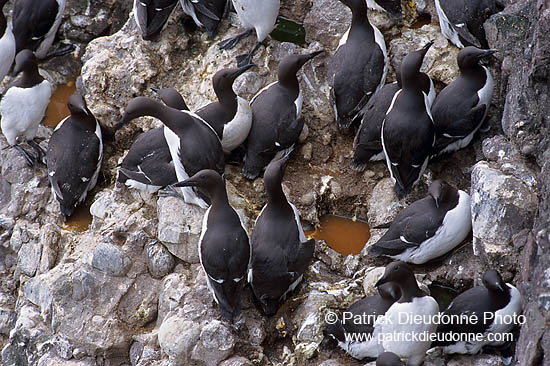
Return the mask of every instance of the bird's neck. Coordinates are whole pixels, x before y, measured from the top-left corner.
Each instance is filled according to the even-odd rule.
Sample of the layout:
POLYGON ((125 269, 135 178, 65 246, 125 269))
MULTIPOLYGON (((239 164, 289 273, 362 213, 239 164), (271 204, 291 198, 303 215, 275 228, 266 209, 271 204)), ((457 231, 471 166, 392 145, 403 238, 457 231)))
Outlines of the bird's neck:
POLYGON ((22 73, 20 77, 15 81, 13 85, 19 87, 24 88, 28 88, 32 87, 41 83, 45 79, 38 73, 38 67, 32 67, 34 68, 25 69, 22 73))
POLYGON ((290 206, 280 184, 274 186, 267 190, 267 198, 268 204, 269 204, 284 208, 290 208, 290 206))
POLYGON ((148 115, 160 119, 163 123, 165 125, 173 131, 179 130, 183 130, 189 124, 183 123, 192 117, 183 112, 166 106, 154 100, 150 100, 144 108, 141 115, 148 115))
POLYGON ((506 305, 510 300, 511 296, 509 287, 505 284, 505 286, 504 290, 506 291, 498 291, 488 290, 490 294, 489 298, 491 303, 491 307, 495 309, 500 309, 506 306, 506 305))
POLYGON ((485 77, 486 72, 482 65, 476 64, 476 65, 463 68, 460 68, 460 73, 462 77, 476 78, 485 77))
POLYGON ((281 78, 279 78, 279 83, 281 87, 283 87, 289 91, 293 93, 294 100, 298 97, 300 88, 299 86, 299 82, 297 77, 296 74, 292 74, 294 75, 285 75, 285 77, 281 78))
POLYGON ((217 185, 214 189, 209 192, 211 200, 211 203, 212 207, 220 207, 229 206, 227 192, 224 185, 217 185))
POLYGON ((402 303, 403 302, 411 302, 413 298, 418 297, 422 297, 426 295, 418 286, 418 284, 414 276, 410 277, 412 278, 407 278, 400 286, 401 291, 402 295, 398 302, 402 303))
POLYGON ((367 15, 366 4, 364 9, 357 9, 352 12, 352 19, 350 31, 350 37, 353 33, 361 31, 364 32, 365 30, 372 34, 373 34, 373 30, 372 26, 369 21, 367 15))
POLYGON ((220 104, 225 109, 233 113, 236 113, 238 106, 238 101, 237 96, 231 87, 218 91, 216 91, 216 95, 220 104))

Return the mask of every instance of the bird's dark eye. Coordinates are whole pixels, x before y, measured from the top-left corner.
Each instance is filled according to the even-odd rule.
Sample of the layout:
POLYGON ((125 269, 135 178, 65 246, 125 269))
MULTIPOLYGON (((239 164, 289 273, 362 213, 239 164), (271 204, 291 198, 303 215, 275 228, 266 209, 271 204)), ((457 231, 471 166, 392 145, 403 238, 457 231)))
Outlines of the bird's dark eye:
POLYGON ((395 266, 394 268, 394 272, 395 271, 399 269, 399 266, 395 266))

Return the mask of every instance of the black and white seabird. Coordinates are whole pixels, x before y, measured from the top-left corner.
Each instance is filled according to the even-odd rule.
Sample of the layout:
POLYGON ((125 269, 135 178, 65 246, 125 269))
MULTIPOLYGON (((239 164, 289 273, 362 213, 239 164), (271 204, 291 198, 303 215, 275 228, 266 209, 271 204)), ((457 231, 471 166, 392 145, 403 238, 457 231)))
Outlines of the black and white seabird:
POLYGON ((252 124, 252 111, 249 102, 243 98, 237 96, 233 90, 233 83, 237 77, 255 65, 251 64, 237 68, 229 68, 218 71, 214 76, 212 81, 214 90, 218 99, 218 102, 213 102, 197 110, 195 113, 201 117, 214 128, 221 140, 224 152, 228 154, 234 149, 245 141, 250 131, 252 124))
POLYGON ((483 48, 489 48, 483 24, 490 16, 498 12, 498 8, 504 8, 503 2, 497 0, 435 0, 435 3, 440 25, 441 31, 444 37, 460 48, 470 45, 483 48))
POLYGON ((401 0, 366 0, 368 8, 374 10, 388 13, 392 18, 396 19, 402 17, 402 11, 401 0))
POLYGON ((278 153, 292 148, 297 141, 304 125, 304 121, 301 115, 303 97, 296 74, 305 63, 324 51, 317 51, 309 54, 301 55, 292 54, 285 57, 278 66, 278 81, 266 86, 255 95, 251 101, 252 117, 252 126, 246 142, 247 148, 246 154, 244 159, 243 176, 248 179, 254 179, 260 175, 262 171, 278 153))
POLYGON ((66 0, 42 0, 38 1, 32 0, 18 0, 14 2, 12 23, 14 36, 16 41, 16 54, 25 49, 33 50, 37 58, 42 59, 48 55, 48 52, 54 41, 57 31, 62 20, 64 10, 66 4, 66 0))
POLYGON ((298 211, 294 205, 287 200, 281 185, 289 155, 287 155, 278 160, 271 162, 266 169, 264 176, 264 184, 267 195, 267 203, 261 211, 256 221, 251 238, 252 252, 252 259, 248 274, 248 280, 255 296, 258 300, 264 313, 268 315, 274 315, 277 311, 280 302, 284 300, 289 292, 293 291, 300 282, 312 259, 315 246, 315 239, 307 239, 301 225, 298 211))
POLYGON ((359 341, 360 337, 364 337, 373 333, 375 328, 380 324, 376 321, 381 319, 392 304, 401 297, 398 286, 390 282, 378 287, 379 294, 366 297, 356 302, 346 310, 347 315, 347 319, 339 320, 335 323, 327 326, 325 333, 335 339, 340 347, 350 355, 356 359, 375 358, 384 351, 380 342, 376 339, 372 339, 359 341), (357 337, 352 341, 351 337, 357 337), (355 321, 360 318, 360 322, 355 321))
POLYGON ((395 354, 391 352, 382 352, 384 353, 380 354, 376 360, 376 366, 405 366, 404 364, 399 357, 395 354))
POLYGON ((232 0, 233 6, 242 25, 247 31, 233 38, 222 41, 219 45, 220 49, 232 49, 242 39, 252 34, 252 29, 256 30, 257 44, 247 55, 242 55, 237 57, 239 67, 252 63, 252 58, 254 54, 260 46, 263 41, 275 27, 276 21, 280 6, 280 0, 232 0))
POLYGON ((39 74, 36 57, 31 50, 23 50, 15 57, 15 63, 14 74, 22 73, 9 88, 0 102, 1 128, 9 144, 22 153, 30 166, 34 165, 36 160, 41 161, 44 156, 44 152, 34 140, 40 123, 44 116, 52 94, 52 85, 39 74), (17 144, 22 142, 27 142, 38 154, 34 156, 17 144))
POLYGON ((352 19, 351 26, 341 39, 338 47, 330 62, 330 69, 329 74, 332 79, 331 92, 331 101, 334 107, 336 121, 340 127, 347 128, 355 121, 360 121, 363 108, 374 93, 384 85, 388 68, 388 60, 384 38, 378 29, 369 22, 367 15, 367 6, 364 0, 339 0, 352 10, 352 19))
POLYGON ((222 18, 228 13, 231 6, 230 0, 180 0, 181 5, 184 12, 191 17, 197 26, 205 29, 210 37, 214 37, 216 34, 218 25, 222 18))
POLYGON ((133 11, 135 20, 141 32, 142 38, 149 41, 157 39, 159 35, 166 23, 170 15, 177 4, 179 0, 134 0, 133 11))
POLYGON ((132 144, 129 150, 118 169, 118 176, 117 181, 124 184, 129 187, 153 193, 164 187, 174 184, 178 181, 169 147, 165 138, 164 127, 152 129, 141 134, 137 138, 132 144))
POLYGON ((14 60, 16 47, 15 44, 15 38, 13 34, 12 29, 11 23, 8 23, 6 18, 3 12, 3 8, 8 1, 9 0, 0 0, 0 83, 3 79, 8 73, 14 60))
POLYGON ((405 195, 420 178, 427 165, 428 161, 435 139, 435 133, 427 96, 422 87, 424 79, 420 71, 424 56, 434 42, 430 42, 421 49, 408 54, 402 62, 400 72, 402 85, 402 89, 395 94, 382 125, 381 137, 383 149, 388 169, 395 186, 395 190, 399 197, 405 195))
POLYGON ((487 115, 493 91, 493 79, 487 67, 480 65, 480 60, 494 53, 493 49, 485 50, 470 46, 463 49, 458 53, 457 60, 460 71, 460 75, 453 82, 443 89, 436 99, 431 109, 436 132, 436 142, 434 148, 434 155, 453 152, 465 147, 471 142, 475 133, 480 129, 487 115))
POLYGON ((439 257, 453 249, 463 241, 471 231, 470 197, 467 193, 437 179, 430 185, 428 196, 413 203, 398 214, 386 233, 369 250, 369 255, 374 256, 384 255, 402 261, 417 264, 425 263, 432 259, 439 257))
POLYGON ((437 301, 420 289, 413 272, 405 262, 391 262, 386 268, 384 274, 376 284, 376 288, 387 282, 392 282, 400 288, 401 298, 386 311, 384 321, 375 330, 375 335, 378 331, 383 335, 400 333, 405 334, 427 334, 427 340, 406 340, 391 336, 382 337, 382 344, 385 351, 394 353, 402 359, 407 359, 407 366, 421 366, 431 343, 430 334, 435 333, 437 328, 436 322, 424 321, 415 321, 411 319, 433 319, 439 312, 439 307, 437 301), (401 314, 407 314, 409 320, 404 320, 401 314))
MULTIPOLYGON (((118 169, 119 173, 117 181, 131 187, 153 193, 164 187, 171 185, 178 181, 176 176, 175 169, 169 147, 166 141, 164 130, 169 127, 161 127, 152 129, 141 134, 137 138, 132 144, 129 150, 118 169)), ((152 88, 152 90, 159 94, 162 100, 167 106, 180 110, 189 110, 181 95, 173 88, 158 89, 152 88)))
POLYGON ((247 233, 237 213, 229 203, 224 181, 218 172, 211 170, 202 170, 190 178, 176 184, 177 187, 197 187, 207 193, 211 201, 211 205, 206 212, 203 219, 202 230, 199 242, 199 256, 201 265, 207 276, 206 281, 209 288, 224 317, 230 319, 240 314, 240 292, 246 281, 246 276, 251 257, 251 249, 247 233))
MULTIPOLYGON (((220 141, 214 130, 202 118, 191 112, 178 110, 146 97, 137 97, 130 101, 120 122, 116 125, 116 129, 120 129, 125 123, 142 116, 150 116, 160 119, 167 128, 164 133, 174 164, 176 174, 178 181, 182 181, 204 169, 212 169, 223 175, 224 167, 224 156, 220 141)), ((184 187, 182 191, 185 202, 197 205, 204 208, 208 207, 207 198, 199 191, 191 187, 184 187)))
MULTIPOLYGON (((372 96, 365 107, 361 124, 356 134, 354 141, 354 157, 349 167, 359 172, 364 171, 369 161, 378 161, 385 160, 381 139, 381 132, 382 124, 395 94, 401 89, 400 71, 396 69, 396 75, 397 81, 389 84, 385 85, 372 96)), ((428 97, 428 102, 431 107, 436 95, 434 84, 430 77, 421 71, 420 75, 422 79, 422 90, 428 97)))
POLYGON ((87 193, 95 187, 101 166, 103 149, 101 129, 99 123, 87 107, 85 102, 80 94, 76 93, 69 98, 67 105, 71 114, 57 125, 49 141, 47 153, 47 159, 48 177, 51 185, 52 193, 59 203, 61 212, 67 216, 71 216, 76 207, 85 200, 87 193))
MULTIPOLYGON (((479 341, 472 337, 472 342, 462 341, 454 343, 438 341, 434 346, 444 346, 443 351, 447 353, 478 354, 484 346, 501 346, 506 342, 498 341, 504 337, 494 337, 495 334, 509 333, 517 324, 510 320, 521 314, 522 308, 521 294, 513 285, 504 282, 496 270, 490 269, 483 274, 482 281, 483 285, 472 288, 457 296, 443 313, 450 318, 457 318, 461 316, 467 316, 470 320, 475 313, 477 321, 453 321, 448 324, 440 324, 437 331, 441 333, 466 334, 483 334, 483 340, 479 341), (489 336, 490 332, 494 336, 489 336)), ((445 337, 437 337, 442 339, 445 337)))
POLYGON ((380 161, 385 159, 381 139, 381 131, 383 122, 394 96, 401 88, 397 81, 393 83, 386 84, 371 97, 366 105, 360 127, 357 132, 353 142, 354 154, 353 159, 349 166, 359 172, 364 171, 369 161, 380 161))

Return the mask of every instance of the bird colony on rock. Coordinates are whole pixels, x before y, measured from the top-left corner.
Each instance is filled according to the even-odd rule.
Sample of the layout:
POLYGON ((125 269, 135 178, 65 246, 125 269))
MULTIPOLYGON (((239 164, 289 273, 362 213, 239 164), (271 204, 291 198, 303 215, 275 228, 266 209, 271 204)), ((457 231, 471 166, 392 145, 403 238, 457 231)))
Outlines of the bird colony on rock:
MULTIPOLYGON (((219 44, 219 49, 228 50, 255 30, 258 44, 246 55, 237 56, 237 67, 219 70, 211 80, 217 100, 192 113, 175 88, 153 89, 163 102, 142 95, 129 101, 116 130, 140 116, 153 116, 165 125, 140 134, 118 167, 118 181, 128 187, 182 198, 186 202, 206 209, 198 245, 201 265, 205 273, 207 285, 224 318, 232 319, 239 316, 241 295, 247 281, 262 311, 269 316, 276 314, 279 306, 301 282, 312 260, 316 241, 305 236, 297 209, 281 189, 286 167, 304 126, 302 111, 303 96, 297 74, 303 65, 321 53, 291 54, 279 61, 277 81, 264 87, 249 101, 235 94, 233 87, 234 80, 254 66, 253 55, 274 28, 280 5, 279 0, 179 0, 184 13, 211 37, 216 34, 218 25, 233 7, 246 32, 219 44), (224 164, 244 161, 242 175, 249 180, 262 176, 268 201, 258 215, 250 238, 237 212, 229 204, 225 185, 224 164)), ((367 17, 369 9, 388 12, 394 19, 401 16, 401 1, 339 0, 352 11, 352 22, 329 61, 330 94, 337 124, 345 130, 358 123, 351 168, 361 172, 373 161, 385 160, 398 197, 406 196, 421 177, 431 157, 465 148, 484 123, 491 101, 493 83, 490 71, 479 63, 496 51, 488 48, 482 24, 501 5, 496 1, 435 0, 442 34, 461 49, 456 60, 461 74, 436 96, 432 79, 420 70, 425 56, 434 42, 407 54, 396 73, 397 82, 386 84, 389 61, 383 36, 367 17)), ((327 327, 324 334, 335 339, 340 347, 355 359, 378 358, 376 365, 401 365, 404 358, 408 365, 420 365, 431 346, 441 346, 446 353, 479 353, 485 345, 500 346, 499 342, 444 342, 384 340, 350 341, 348 335, 415 332, 442 333, 502 333, 511 331, 511 326, 493 319, 475 327, 439 326, 427 323, 394 325, 402 312, 429 317, 440 312, 435 300, 419 288, 413 272, 407 263, 422 264, 446 254, 463 242, 471 231, 470 195, 438 179, 429 186, 429 195, 401 211, 378 242, 368 249, 369 256, 386 256, 400 261, 389 264, 376 285, 379 294, 361 299, 347 310, 355 315, 371 315, 388 320, 353 324, 341 320, 327 327)), ((68 99, 69 116, 59 123, 51 136, 46 154, 34 140, 52 93, 52 85, 39 74, 37 60, 64 54, 71 48, 64 47, 48 55, 65 9, 65 0, 15 0, 11 22, 0 12, 0 80, 12 69, 16 77, 0 101, 1 129, 9 144, 19 151, 30 166, 45 162, 53 196, 59 201, 61 213, 69 217, 95 186, 101 167, 103 144, 100 125, 77 92, 68 99), (24 149, 25 142, 35 151, 24 149)), ((521 312, 521 296, 515 287, 504 282, 497 271, 489 270, 483 276, 483 284, 460 294, 443 314, 482 314, 514 315, 521 312)), ((157 41, 178 0, 134 0, 133 15, 144 40, 157 41)), ((0 0, 2 8, 8 1, 0 0)))

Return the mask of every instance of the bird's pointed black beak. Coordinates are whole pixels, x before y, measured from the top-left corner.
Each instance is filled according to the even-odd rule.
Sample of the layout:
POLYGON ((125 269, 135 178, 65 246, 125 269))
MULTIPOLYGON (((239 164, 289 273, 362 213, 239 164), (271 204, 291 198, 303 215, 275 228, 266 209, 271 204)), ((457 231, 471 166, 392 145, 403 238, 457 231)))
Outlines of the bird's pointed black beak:
POLYGON ((440 203, 440 199, 439 197, 435 197, 434 200, 434 201, 436 208, 439 208, 440 203))
POLYGON ((123 115, 123 116, 120 121, 114 126, 115 132, 119 130, 131 120, 131 118, 128 118, 127 115, 123 115))
POLYGON ((503 292, 505 291, 503 287, 502 287, 500 282, 496 282, 495 284, 498 289, 503 292))
POLYGON ((484 50, 478 55, 478 59, 486 58, 487 57, 493 54, 499 50, 495 49, 486 49, 488 50, 484 50))
POLYGON ((306 61, 313 59, 315 57, 320 54, 324 52, 324 49, 317 51, 311 53, 307 55, 305 56, 307 56, 307 60, 306 61))
POLYGON ((424 55, 425 55, 434 43, 434 40, 429 41, 427 44, 424 45, 422 49, 421 49, 424 55))
POLYGON ((287 150, 285 154, 276 161, 273 163, 279 165, 279 168, 284 171, 285 170, 288 163, 288 161, 292 152, 294 151, 294 147, 291 148, 287 150))
POLYGON ((157 94, 158 94, 160 89, 159 88, 151 87, 150 86, 150 90, 156 93, 157 94))
POLYGON ((324 52, 324 50, 320 50, 311 53, 302 55, 300 56, 299 65, 301 67, 307 62, 315 57, 320 54, 324 52))
POLYGON ((387 283, 387 280, 384 274, 380 279, 376 282, 375 287, 378 287, 386 283, 387 283))
POLYGON ((240 67, 231 75, 233 80, 244 73, 250 69, 254 67, 256 67, 256 65, 252 63, 245 65, 240 67))
POLYGON ((190 178, 183 181, 178 182, 174 184, 173 183, 173 187, 193 187, 197 185, 195 181, 190 178))

